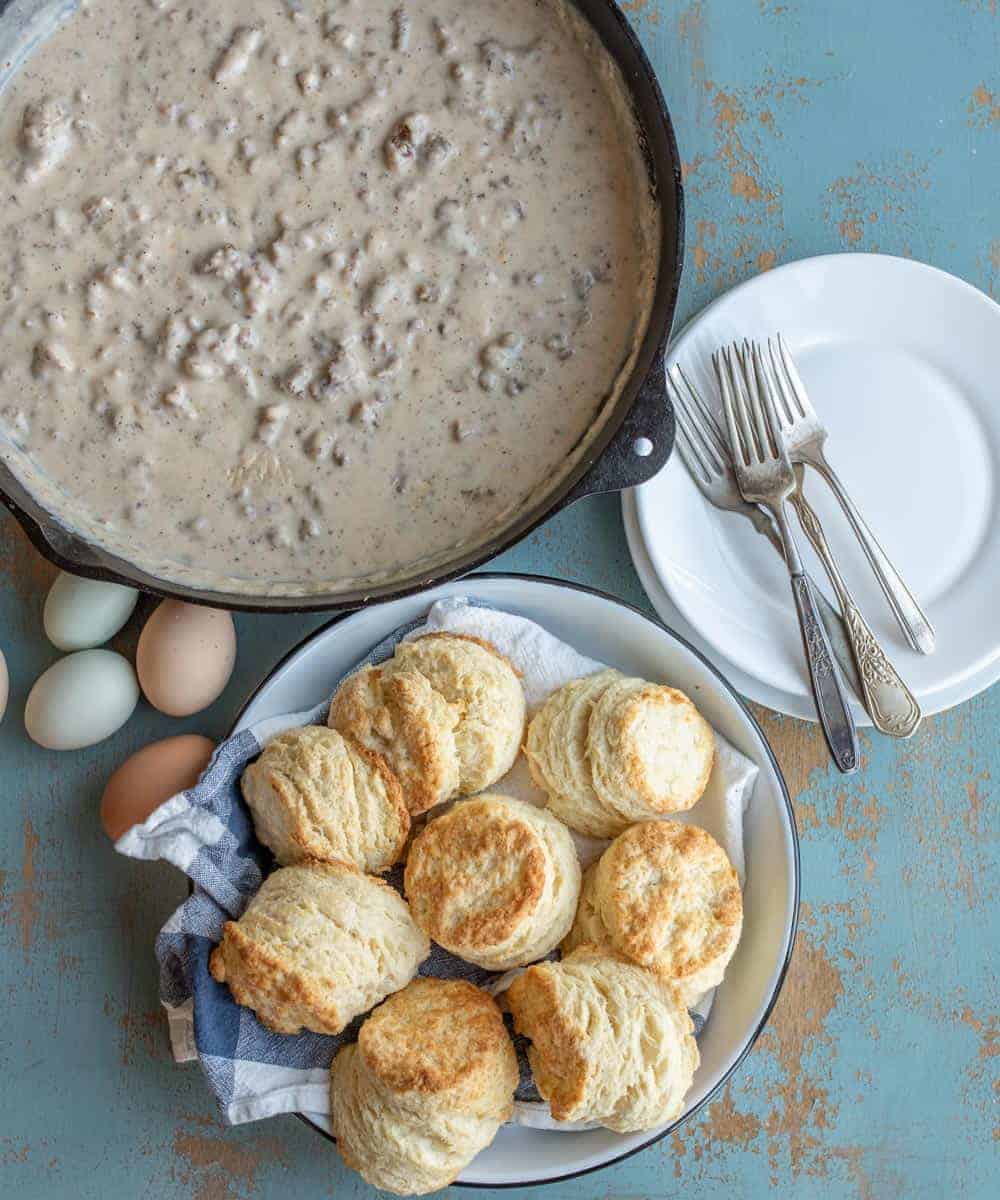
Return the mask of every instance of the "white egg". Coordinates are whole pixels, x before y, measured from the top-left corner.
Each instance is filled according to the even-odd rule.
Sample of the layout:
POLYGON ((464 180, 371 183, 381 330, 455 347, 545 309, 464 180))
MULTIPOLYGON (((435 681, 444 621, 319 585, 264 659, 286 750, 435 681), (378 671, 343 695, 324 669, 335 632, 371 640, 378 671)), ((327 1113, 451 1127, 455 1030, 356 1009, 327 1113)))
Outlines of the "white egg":
POLYGON ((2 651, 0 651, 0 720, 2 720, 6 709, 9 692, 9 676, 5 658, 2 651))
POLYGON ((137 703, 139 690, 133 666, 120 654, 102 649, 89 649, 66 656, 55 663, 39 677, 29 693, 24 714, 25 727, 32 740, 44 747, 56 750, 72 750, 92 745, 110 736, 129 719, 137 703))
POLYGON ((108 640, 124 626, 134 609, 138 598, 137 590, 125 586, 78 577, 61 571, 50 588, 44 607, 43 618, 44 629, 50 641, 59 649, 73 651, 99 646, 108 640))

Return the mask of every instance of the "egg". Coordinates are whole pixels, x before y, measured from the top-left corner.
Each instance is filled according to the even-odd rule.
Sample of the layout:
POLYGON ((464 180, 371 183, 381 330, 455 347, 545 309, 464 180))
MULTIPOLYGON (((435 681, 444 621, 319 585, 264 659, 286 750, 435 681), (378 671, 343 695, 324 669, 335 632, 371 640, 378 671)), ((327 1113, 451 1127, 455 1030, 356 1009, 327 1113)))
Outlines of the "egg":
POLYGON ((108 781, 102 796, 100 808, 101 822, 107 834, 114 842, 135 825, 145 821, 156 808, 174 795, 194 786, 209 760, 214 749, 214 743, 204 736, 188 734, 168 738, 154 743, 136 752, 117 768, 108 781))
POLYGON ((143 629, 138 642, 136 664, 138 676, 143 692, 153 706, 167 715, 184 716, 199 712, 213 702, 223 691, 232 673, 236 652, 235 628, 230 613, 167 599, 156 608, 143 629))
POLYGON ((2 721, 6 709, 9 692, 9 677, 5 658, 2 651, 0 651, 0 721, 2 721))
POLYGON ((92 745, 110 736, 129 719, 137 703, 139 691, 134 670, 129 662, 117 653, 102 649, 89 649, 66 656, 55 663, 40 676, 30 691, 25 708, 24 721, 29 736, 41 746, 55 750, 72 750, 92 745))
POLYGON ((57 648, 67 651, 76 651, 102 645, 124 626, 136 606, 139 593, 134 589, 116 584, 86 579, 61 571, 48 592, 43 611, 43 624, 46 635, 57 648))

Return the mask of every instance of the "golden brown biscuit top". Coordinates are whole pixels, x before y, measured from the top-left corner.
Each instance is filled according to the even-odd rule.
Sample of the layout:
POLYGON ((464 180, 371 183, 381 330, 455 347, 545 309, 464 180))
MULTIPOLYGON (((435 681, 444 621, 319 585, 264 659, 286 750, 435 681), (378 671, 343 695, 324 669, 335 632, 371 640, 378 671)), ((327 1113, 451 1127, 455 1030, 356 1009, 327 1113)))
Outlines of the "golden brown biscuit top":
POLYGON ((387 1000, 368 1017, 359 1034, 359 1046, 368 1067, 389 1088, 397 1092, 441 1093, 470 1082, 470 1077, 480 1072, 495 1072, 513 1050, 497 1003, 486 993, 467 981, 420 977, 387 1000))
POLYGON ((239 921, 226 922, 221 943, 212 952, 209 968, 215 980, 227 983, 237 1003, 251 1007, 266 1026, 278 1033, 298 1033, 302 1027, 325 1034, 338 1034, 351 1019, 409 981, 429 949, 429 941, 413 922, 401 896, 383 880, 365 874, 348 861, 307 861, 278 869, 268 876, 239 921))
POLYGON ((713 732, 690 699, 677 689, 636 678, 623 678, 611 684, 596 701, 589 724, 587 748, 595 789, 604 803, 625 818, 633 820, 689 809, 701 797, 710 778, 715 752, 713 732))
POLYGON ((283 731, 266 743, 259 758, 246 769, 248 773, 261 772, 266 769, 283 776, 295 776, 320 784, 331 777, 333 764, 349 756, 349 748, 339 733, 324 726, 307 725, 283 731))
POLYGON ((417 670, 446 701, 458 706, 459 720, 455 730, 455 741, 459 762, 459 792, 468 795, 478 793, 498 780, 510 769, 518 754, 524 730, 526 704, 522 685, 512 664, 489 643, 473 636, 440 632, 400 643, 386 668, 390 673, 409 668, 417 670))
POLYGON ((463 803, 431 822, 412 844, 407 864, 405 886, 416 919, 432 938, 450 947, 489 948, 504 944, 536 909, 545 889, 547 856, 539 835, 511 804, 497 804, 495 797, 484 796, 463 803))
POLYGON ((686 1088, 683 1076, 698 1063, 692 1023, 674 988, 659 975, 628 960, 613 951, 585 944, 557 963, 547 961, 531 967, 512 982, 505 996, 517 1030, 531 1040, 528 1055, 537 1085, 556 1120, 595 1119, 615 1129, 621 1110, 628 1110, 648 1092, 657 1093, 672 1075, 686 1088))
POLYGON ((515 665, 490 642, 475 635, 445 631, 436 631, 424 634, 408 643, 402 643, 403 646, 422 644, 436 641, 445 643, 456 641, 472 643, 478 646, 506 665, 519 679, 522 674, 515 665))
MULTIPOLYGON (((676 745, 669 747, 674 753, 662 754, 663 736, 660 726, 664 719, 676 724, 667 741, 674 742, 684 728, 694 745, 710 735, 703 719, 687 696, 671 687, 649 683, 634 693, 623 703, 620 714, 620 732, 625 777, 653 809, 663 809, 663 797, 671 795, 677 774, 683 775, 682 764, 687 756, 683 752, 678 756, 676 745)), ((693 788, 699 796, 707 784, 713 755, 709 755, 706 766, 700 768, 693 752, 690 756, 691 768, 697 778, 693 788)))
POLYGON ((649 821, 631 826, 612 843, 597 865, 596 892, 597 906, 615 946, 637 962, 666 966, 677 979, 693 973, 728 949, 742 924, 742 896, 737 875, 722 847, 703 828, 674 821, 649 821))

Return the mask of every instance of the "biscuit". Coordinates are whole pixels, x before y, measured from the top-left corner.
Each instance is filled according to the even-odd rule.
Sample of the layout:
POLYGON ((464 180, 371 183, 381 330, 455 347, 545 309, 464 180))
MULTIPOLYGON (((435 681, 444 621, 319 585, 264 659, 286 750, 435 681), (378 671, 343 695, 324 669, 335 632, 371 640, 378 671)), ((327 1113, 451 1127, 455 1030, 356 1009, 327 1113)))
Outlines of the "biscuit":
POLYGON ((739 942, 742 926, 742 898, 737 875, 722 847, 704 829, 665 819, 636 824, 619 836, 585 874, 575 923, 563 944, 564 953, 588 942, 616 951, 626 958, 653 969, 673 984, 685 1004, 692 1007, 705 992, 719 984, 739 942))
POLYGON ((357 1043, 341 1048, 331 1068, 331 1128, 344 1163, 358 1171, 370 1185, 402 1195, 422 1195, 448 1186, 479 1151, 491 1143, 500 1125, 510 1118, 519 1074, 516 1056, 497 1004, 487 994, 466 981, 418 978, 375 1010, 362 1025, 357 1043))
POLYGON ((605 807, 593 787, 587 751, 587 739, 591 712, 596 701, 613 682, 622 678, 618 671, 609 669, 570 682, 552 694, 531 721, 526 737, 525 752, 532 776, 538 786, 547 793, 549 810, 573 829, 589 836, 603 839, 613 837, 627 827, 628 821, 605 807))
POLYGON ((613 952, 613 945, 598 912, 596 898, 596 861, 583 872, 580 894, 577 909, 572 927, 560 947, 563 958, 579 947, 590 944, 613 952))
POLYGON ((581 873, 570 831, 545 810, 509 797, 488 794, 456 804, 450 811, 433 819, 411 844, 405 874, 405 890, 415 921, 433 940, 460 958, 491 970, 501 971, 538 960, 555 948, 571 927, 579 893, 581 873))
POLYGON ((459 706, 459 720, 455 733, 460 775, 460 794, 467 795, 481 790, 496 782, 510 769, 518 755, 524 732, 526 705, 523 688, 515 670, 508 660, 488 642, 472 636, 446 633, 431 633, 409 642, 402 642, 396 647, 394 659, 384 666, 393 671, 403 668, 415 669, 451 704, 459 706))
POLYGON ((708 783, 714 760, 714 734, 688 697, 675 689, 633 678, 623 678, 612 683, 595 702, 590 720, 587 743, 593 786, 604 807, 631 822, 687 810, 697 802, 708 783))
POLYGON ((270 848, 279 864, 286 865, 307 859, 348 861, 373 874, 385 870, 400 858, 409 832, 410 821, 398 780, 379 756, 323 726, 307 726, 283 732, 267 744, 259 758, 245 770, 240 784, 260 841, 270 848))
POLYGON ((240 920, 225 923, 222 940, 210 956, 210 972, 218 982, 227 984, 237 1003, 253 1009, 261 1023, 276 1033, 295 1034, 305 1029, 324 1034, 337 1034, 355 1017, 410 981, 429 952, 429 941, 413 921, 404 900, 387 884, 344 862, 309 862, 276 870, 264 882, 240 920))
POLYGON ((584 946, 559 962, 546 962, 530 967, 513 981, 505 995, 517 1031, 532 1041, 527 1054, 537 1086, 557 1121, 593 1121, 620 1133, 654 1129, 679 1117, 699 1059, 691 1019, 673 988, 651 971, 593 946, 584 946))
POLYGON ((366 667, 344 680, 332 699, 328 725, 381 756, 400 781, 407 810, 415 816, 456 795, 459 787, 459 762, 454 733, 460 715, 457 707, 448 703, 418 671, 402 668, 387 673, 380 667, 366 667))

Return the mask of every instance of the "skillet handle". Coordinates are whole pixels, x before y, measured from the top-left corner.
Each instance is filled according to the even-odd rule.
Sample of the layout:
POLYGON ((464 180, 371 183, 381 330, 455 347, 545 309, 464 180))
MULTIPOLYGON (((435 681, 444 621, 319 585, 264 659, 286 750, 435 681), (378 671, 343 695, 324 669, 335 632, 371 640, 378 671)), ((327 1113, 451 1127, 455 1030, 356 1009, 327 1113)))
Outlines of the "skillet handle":
POLYGON ((646 482, 658 473, 669 459, 674 444, 675 428, 673 407, 667 395, 664 374, 665 351, 662 346, 657 352, 646 378, 621 426, 587 473, 563 499, 561 508, 587 496, 621 491, 646 482))

